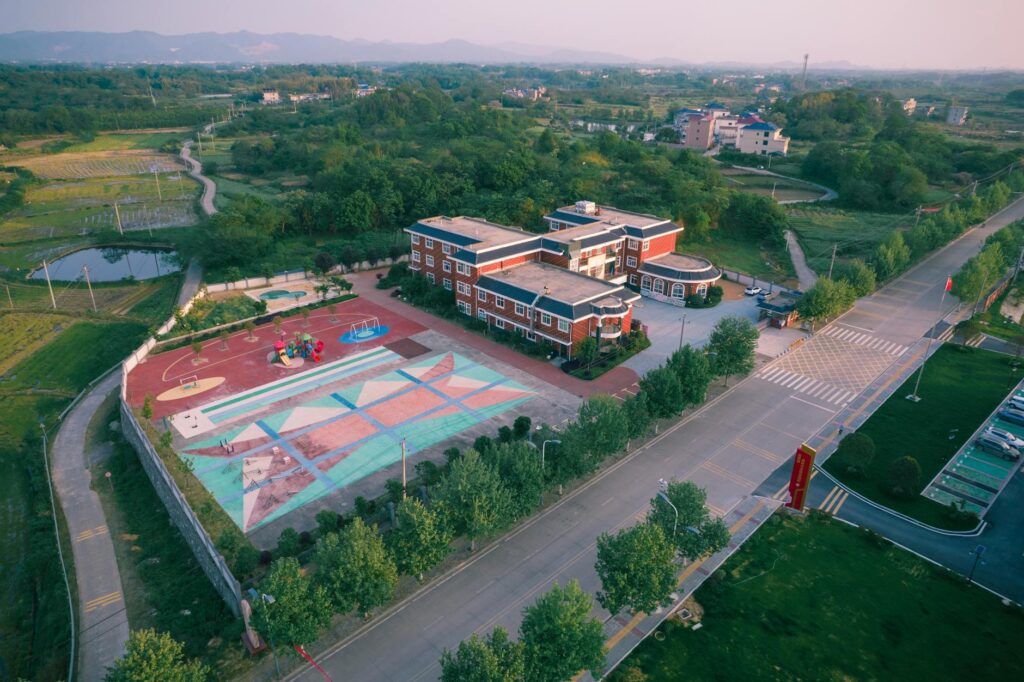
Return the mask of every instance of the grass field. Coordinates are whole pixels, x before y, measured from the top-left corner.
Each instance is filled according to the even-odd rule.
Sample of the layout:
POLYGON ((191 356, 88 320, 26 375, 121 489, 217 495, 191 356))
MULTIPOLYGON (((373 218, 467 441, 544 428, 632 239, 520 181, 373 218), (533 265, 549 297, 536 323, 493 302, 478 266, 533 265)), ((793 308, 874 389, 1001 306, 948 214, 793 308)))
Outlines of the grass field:
POLYGON ((76 318, 66 315, 11 312, 13 313, 0 313, 0 336, 3 340, 4 352, 0 354, 0 377, 4 376, 6 372, 53 340, 56 336, 76 322, 76 318))
POLYGON ((156 150, 168 142, 182 142, 190 136, 190 131, 155 131, 143 133, 123 133, 99 134, 93 141, 76 143, 67 148, 67 152, 88 152, 151 149, 156 150))
POLYGON ((995 596, 868 533, 815 515, 805 518, 776 515, 694 594, 703 609, 702 629, 693 631, 671 620, 659 628, 660 635, 646 639, 610 678, 614 682, 626 682, 625 669, 639 667, 651 682, 702 680, 1008 680, 1024 677, 1024 664, 1016 645, 1024 628, 1024 614, 1019 607, 1004 607, 995 596))
POLYGON ((809 266, 817 272, 827 271, 834 244, 838 244, 837 257, 841 259, 861 258, 871 262, 876 247, 897 227, 910 228, 913 223, 913 217, 890 214, 874 213, 823 208, 791 207, 788 211, 792 227, 806 256, 809 266))
MULTIPOLYGON (((167 277, 129 283, 93 284, 93 293, 99 312, 122 315, 140 304, 158 289, 168 286, 176 289, 178 275, 172 275, 167 277)), ((5 282, 2 286, 4 290, 0 292, 0 308, 7 309, 13 301, 14 311, 29 310, 43 313, 53 307, 45 281, 37 281, 33 283, 19 282, 5 282), (6 297, 9 290, 10 300, 6 297)), ((92 305, 88 289, 84 281, 56 282, 53 287, 58 312, 78 314, 92 312, 92 305)), ((169 316, 169 307, 159 319, 151 319, 145 311, 141 316, 152 322, 162 323, 169 316)))
POLYGON ((767 248, 744 240, 727 237, 712 230, 712 238, 709 242, 683 241, 677 248, 678 252, 702 256, 711 260, 716 266, 752 275, 759 278, 768 279, 780 283, 785 280, 794 278, 795 274, 790 257, 784 247, 767 248))
POLYGON ((164 173, 184 171, 184 166, 176 156, 144 150, 119 150, 121 151, 65 153, 22 158, 11 162, 31 170, 38 178, 49 179, 74 179, 149 174, 158 171, 164 173))
POLYGON ((823 192, 803 183, 771 176, 731 172, 727 171, 722 171, 727 188, 765 196, 772 196, 774 191, 774 198, 778 201, 792 201, 796 200, 805 201, 817 199, 822 196, 823 192))
POLYGON ((961 529, 973 524, 956 524, 950 519, 946 508, 917 494, 908 499, 894 497, 887 492, 886 482, 891 461, 903 456, 913 456, 920 464, 922 471, 920 486, 922 490, 1022 378, 1009 367, 1009 357, 991 352, 943 344, 926 364, 918 393, 922 400, 916 403, 906 400, 905 396, 913 392, 916 374, 908 379, 858 430, 874 439, 876 450, 874 458, 862 476, 851 474, 832 457, 825 464, 825 468, 851 488, 875 501, 934 526, 961 529))

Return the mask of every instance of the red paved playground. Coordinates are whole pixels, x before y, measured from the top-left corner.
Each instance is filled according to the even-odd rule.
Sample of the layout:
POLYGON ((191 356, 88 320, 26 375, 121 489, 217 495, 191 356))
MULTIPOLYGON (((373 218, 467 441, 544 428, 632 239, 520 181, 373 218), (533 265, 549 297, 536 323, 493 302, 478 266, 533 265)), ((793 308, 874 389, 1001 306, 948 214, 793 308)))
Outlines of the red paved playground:
POLYGON ((307 334, 323 342, 321 362, 331 362, 385 344, 390 344, 425 330, 424 326, 361 297, 338 303, 334 316, 325 308, 313 310, 307 321, 298 315, 282 319, 280 333, 270 322, 255 329, 251 339, 247 331, 234 332, 227 340, 226 348, 220 339, 204 340, 198 361, 190 346, 150 355, 129 374, 127 380, 127 399, 132 406, 141 406, 147 394, 154 397, 153 416, 159 418, 193 408, 271 382, 298 375, 321 365, 309 359, 294 358, 287 367, 275 358, 274 344, 280 340, 289 341, 297 335, 307 334), (352 331, 365 325, 377 328, 387 327, 386 334, 359 341, 352 331), (347 343, 340 340, 348 334, 347 343))

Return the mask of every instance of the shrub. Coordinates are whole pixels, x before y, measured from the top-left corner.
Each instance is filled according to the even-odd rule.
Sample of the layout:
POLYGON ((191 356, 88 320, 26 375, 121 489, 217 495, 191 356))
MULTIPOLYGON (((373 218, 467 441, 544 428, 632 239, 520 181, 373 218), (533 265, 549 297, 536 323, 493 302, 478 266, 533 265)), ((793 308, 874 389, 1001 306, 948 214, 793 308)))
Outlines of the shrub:
POLYGON ((874 457, 875 445, 872 439, 865 434, 857 432, 851 432, 844 437, 837 448, 835 455, 840 463, 850 471, 863 473, 874 457))
POLYGON ((521 439, 525 438, 529 435, 532 425, 532 421, 530 417, 525 415, 521 415, 515 419, 513 425, 513 432, 516 439, 521 439))
POLYGON ((273 553, 269 550, 262 550, 259 554, 259 564, 264 566, 268 565, 272 562, 273 558, 273 553))
POLYGON ((278 556, 285 557, 295 556, 299 554, 302 548, 300 534, 293 528, 290 527, 283 530, 279 536, 278 545, 278 556))
POLYGON ((512 442, 514 434, 511 428, 506 425, 504 425, 499 428, 498 433, 498 438, 499 442, 504 443, 508 443, 512 442))
POLYGON ((890 466, 888 474, 889 491, 893 496, 910 498, 918 493, 918 485, 921 474, 921 468, 916 459, 910 456, 904 456, 893 461, 890 466))
POLYGON ((243 579, 252 573, 262 558, 261 553, 250 544, 246 543, 239 548, 236 554, 234 564, 233 571, 238 578, 243 579))

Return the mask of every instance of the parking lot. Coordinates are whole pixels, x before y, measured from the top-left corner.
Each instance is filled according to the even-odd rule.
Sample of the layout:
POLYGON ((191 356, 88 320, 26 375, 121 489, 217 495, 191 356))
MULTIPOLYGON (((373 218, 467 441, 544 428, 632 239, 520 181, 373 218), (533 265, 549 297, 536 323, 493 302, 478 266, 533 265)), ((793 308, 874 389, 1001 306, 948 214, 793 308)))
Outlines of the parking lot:
MULTIPOLYGON (((1007 431, 1017 438, 1024 439, 1024 426, 1000 418, 997 410, 951 459, 926 488, 922 494, 931 499, 943 504, 953 503, 975 513, 980 517, 984 515, 1021 465, 1020 460, 1006 459, 976 445, 978 435, 991 427, 1007 431)), ((1008 398, 1015 395, 1024 398, 1024 391, 1020 384, 1008 398)))

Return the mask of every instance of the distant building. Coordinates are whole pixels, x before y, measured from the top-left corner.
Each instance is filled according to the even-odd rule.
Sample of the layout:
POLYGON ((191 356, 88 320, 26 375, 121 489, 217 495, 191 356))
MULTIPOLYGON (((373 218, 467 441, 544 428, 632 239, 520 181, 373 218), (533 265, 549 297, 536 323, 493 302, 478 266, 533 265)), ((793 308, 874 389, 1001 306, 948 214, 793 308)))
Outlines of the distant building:
POLYGON ((776 328, 783 328, 792 325, 798 318, 797 305, 800 299, 801 293, 783 289, 765 296, 756 304, 759 311, 759 320, 768 320, 769 325, 776 328))
POLYGON ((329 100, 332 96, 328 93, 304 93, 300 94, 295 94, 289 95, 289 100, 294 103, 300 103, 324 100, 329 100))
POLYGON ((377 86, 372 86, 368 84, 363 83, 359 83, 352 93, 357 97, 363 97, 371 95, 377 92, 378 90, 377 86))
POLYGON ((707 150, 713 146, 714 139, 715 119, 705 114, 694 114, 689 116, 687 123, 681 132, 682 142, 685 148, 697 150, 707 150))
POLYGON ((950 105, 947 109, 946 123, 950 125, 961 126, 965 124, 968 114, 968 107, 954 105, 950 105))
POLYGON ((508 88, 503 91, 503 95, 518 99, 526 99, 530 101, 536 101, 546 94, 546 87, 542 86, 538 86, 533 88, 508 88))
POLYGON ((279 104, 281 101, 280 93, 275 89, 264 89, 262 93, 262 104, 267 104, 272 105, 279 104))
POLYGON ((779 128, 771 123, 760 121, 740 128, 736 146, 738 151, 747 154, 766 155, 773 154, 784 155, 788 153, 788 146, 790 138, 782 136, 779 128))
POLYGON ((906 115, 911 116, 913 115, 917 107, 917 102, 915 98, 910 98, 905 100, 901 101, 901 106, 906 115))

